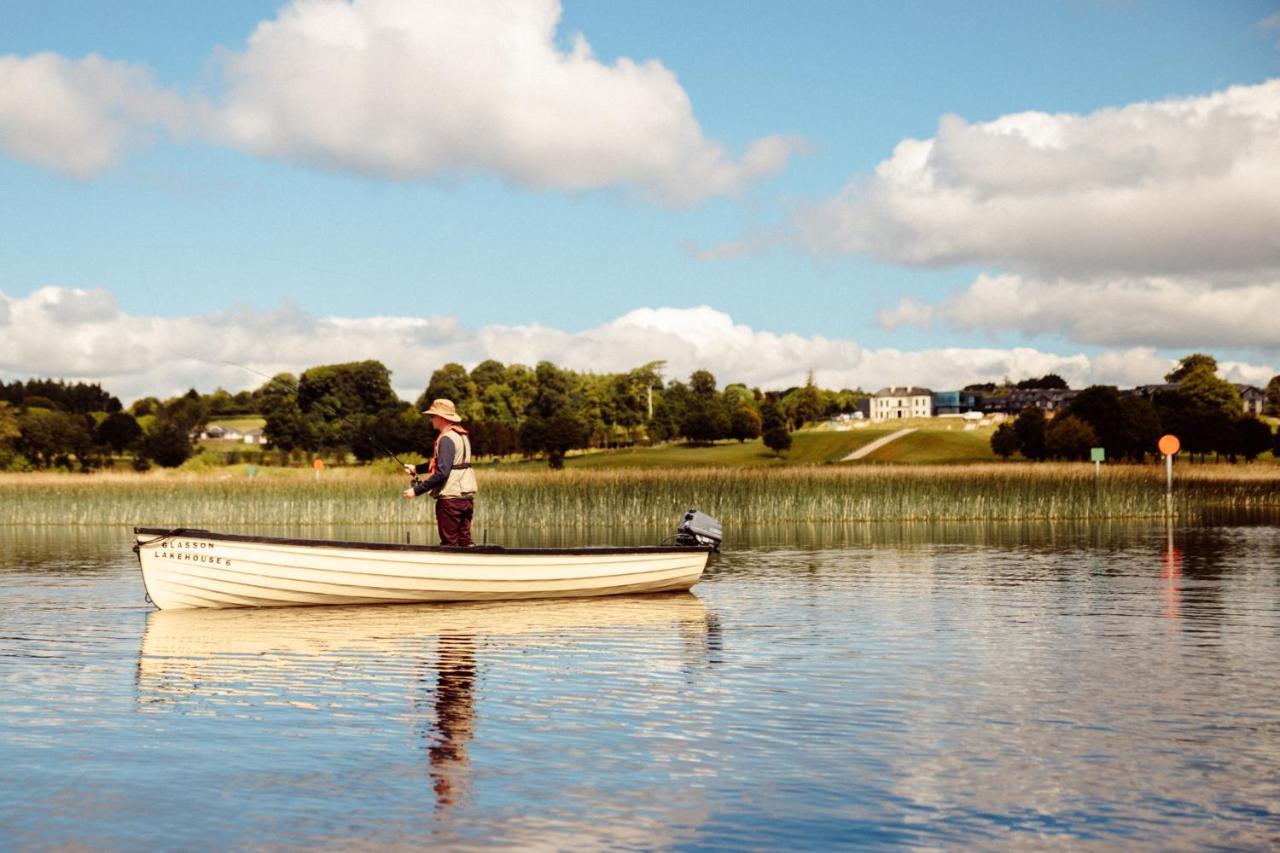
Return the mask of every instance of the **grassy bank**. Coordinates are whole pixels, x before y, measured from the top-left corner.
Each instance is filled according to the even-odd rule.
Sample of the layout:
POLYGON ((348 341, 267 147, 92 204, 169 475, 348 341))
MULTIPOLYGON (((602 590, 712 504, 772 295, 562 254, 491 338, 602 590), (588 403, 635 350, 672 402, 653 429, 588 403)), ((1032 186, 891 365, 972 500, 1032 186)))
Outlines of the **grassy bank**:
MULTIPOLYGON (((850 464, 953 464, 998 461, 990 446, 991 427, 967 430, 960 421, 950 421, 940 424, 927 418, 838 430, 821 428, 793 432, 791 449, 780 455, 769 450, 760 439, 743 442, 725 441, 707 445, 681 444, 575 453, 565 460, 569 469, 664 468, 706 468, 723 467, 778 468, 842 463, 852 453, 862 447, 908 426, 917 430, 850 464)), ((544 469, 545 461, 503 463, 515 469, 544 469)))
MULTIPOLYGON (((1096 486, 1090 464, 990 464, 977 465, 825 466, 779 468, 706 468, 533 471, 488 469, 482 472, 477 524, 497 526, 608 526, 621 524, 670 525, 689 507, 697 506, 732 526, 777 522, 973 521, 1143 518, 1164 514, 1163 470, 1155 466, 1109 466, 1096 486)), ((0 525, 97 524, 175 526, 422 523, 432 517, 430 499, 406 502, 398 497, 404 478, 365 469, 327 470, 317 481, 311 472, 274 468, 249 479, 242 467, 208 473, 114 473, 90 475, 21 474, 0 476, 0 525)), ((1213 512, 1248 509, 1280 509, 1280 479, 1274 466, 1183 465, 1176 472, 1175 511, 1188 520, 1213 512)))

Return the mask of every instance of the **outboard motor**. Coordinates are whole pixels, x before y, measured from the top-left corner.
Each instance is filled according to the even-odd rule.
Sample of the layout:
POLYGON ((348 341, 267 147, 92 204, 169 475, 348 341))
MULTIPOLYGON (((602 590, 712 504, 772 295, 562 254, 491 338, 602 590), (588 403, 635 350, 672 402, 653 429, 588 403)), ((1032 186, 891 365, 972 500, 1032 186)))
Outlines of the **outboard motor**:
POLYGON ((715 552, 719 551, 723 536, 721 523, 716 519, 695 509, 690 509, 683 518, 677 529, 675 539, 676 545, 695 546, 711 546, 715 552))

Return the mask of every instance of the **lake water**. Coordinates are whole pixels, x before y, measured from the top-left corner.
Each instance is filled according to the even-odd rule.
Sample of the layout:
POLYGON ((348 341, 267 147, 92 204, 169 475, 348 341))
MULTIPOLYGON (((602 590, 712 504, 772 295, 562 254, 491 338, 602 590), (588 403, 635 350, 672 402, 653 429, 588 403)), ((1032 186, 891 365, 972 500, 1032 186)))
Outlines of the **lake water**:
MULTIPOLYGON (((117 529, 0 529, 0 848, 185 848, 413 845, 641 849, 896 847, 1069 848, 1274 848, 1280 840, 1280 526, 1238 523, 1167 530, 1163 525, 863 527, 738 531, 692 594, 542 603, 159 613, 147 605, 127 534, 117 529)), ((509 532, 507 544, 537 544, 557 537, 509 532)), ((652 541, 624 531, 607 538, 619 543, 652 541)), ((374 530, 367 538, 397 538, 399 531, 374 530)))

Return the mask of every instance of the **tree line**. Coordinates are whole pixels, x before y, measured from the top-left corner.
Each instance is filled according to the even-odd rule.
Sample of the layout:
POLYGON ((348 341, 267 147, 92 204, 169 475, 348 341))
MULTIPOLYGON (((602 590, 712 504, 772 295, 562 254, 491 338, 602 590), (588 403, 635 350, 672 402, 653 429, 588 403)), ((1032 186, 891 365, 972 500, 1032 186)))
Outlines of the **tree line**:
MULTIPOLYGON (((857 410, 865 391, 820 389, 810 375, 802 386, 772 392, 733 383, 720 389, 712 372, 698 369, 685 380, 664 380, 661 360, 619 373, 576 372, 545 361, 533 367, 485 360, 470 370, 454 362, 439 367, 412 404, 394 392, 389 369, 376 360, 315 366, 299 374, 281 373, 248 391, 200 393, 194 389, 167 400, 144 396, 126 408, 98 384, 46 379, 0 382, 0 470, 61 467, 86 470, 123 461, 139 469, 179 466, 197 451, 196 437, 212 420, 242 416, 262 417, 269 455, 245 450, 263 461, 284 462, 317 456, 368 461, 386 453, 427 453, 435 436, 422 412, 437 397, 453 400, 471 433, 475 453, 482 456, 542 456, 559 468, 569 450, 628 446, 682 440, 695 443, 762 438, 768 448, 781 453, 791 445, 790 433, 809 423, 857 410)), ((1049 421, 1040 410, 1028 410, 996 430, 991 448, 1002 457, 1080 459, 1094 446, 1104 446, 1110 458, 1143 460, 1163 431, 1178 434, 1189 453, 1254 458, 1272 434, 1266 423, 1240 416, 1240 401, 1234 386, 1217 377, 1214 358, 1193 353, 1165 378, 1179 386, 1150 400, 1124 395, 1108 385, 1081 390, 1066 410, 1049 421)), ((1052 375, 998 385, 969 387, 989 394, 1021 388, 1066 388, 1062 378, 1052 375)), ((1280 376, 1267 389, 1271 411, 1280 413, 1280 376)))
MULTIPOLYGON (((1203 460, 1209 453, 1235 461, 1240 458, 1250 461, 1271 449, 1280 457, 1280 434, 1273 435, 1270 426, 1255 416, 1242 414, 1242 401, 1234 385, 1217 377, 1217 362, 1212 356, 1196 353, 1183 358, 1175 369, 1165 376, 1166 382, 1177 386, 1154 394, 1151 399, 1122 394, 1114 386, 1094 386, 1081 390, 1063 410, 1050 419, 1039 408, 1028 407, 1011 422, 1002 423, 991 437, 991 448, 1005 460, 1017 453, 1030 460, 1087 460, 1093 447, 1103 447, 1108 458, 1142 462, 1148 455, 1157 456, 1156 441, 1167 432, 1179 437, 1183 451, 1203 460)), ((1268 383, 1268 410, 1280 404, 1280 376, 1268 383)))
POLYGON ((710 371, 696 370, 687 381, 663 379, 664 362, 655 361, 626 372, 601 374, 572 371, 544 361, 533 367, 487 360, 470 370, 454 362, 435 369, 422 393, 411 403, 399 398, 392 387, 390 370, 375 360, 312 367, 297 375, 282 372, 253 389, 233 394, 220 388, 206 395, 193 390, 166 400, 146 396, 125 409, 118 399, 95 384, 38 379, 0 384, 0 469, 76 467, 86 471, 126 456, 135 468, 180 465, 197 451, 196 436, 214 419, 241 416, 262 417, 267 445, 282 460, 315 454, 367 462, 381 455, 428 451, 435 437, 428 419, 419 414, 436 398, 453 400, 469 429, 475 453, 480 456, 541 455, 558 468, 570 450, 684 440, 697 443, 762 438, 779 453, 790 447, 790 433, 808 423, 843 412, 855 412, 863 391, 818 389, 811 376, 804 386, 769 392, 735 383, 720 389, 710 371))

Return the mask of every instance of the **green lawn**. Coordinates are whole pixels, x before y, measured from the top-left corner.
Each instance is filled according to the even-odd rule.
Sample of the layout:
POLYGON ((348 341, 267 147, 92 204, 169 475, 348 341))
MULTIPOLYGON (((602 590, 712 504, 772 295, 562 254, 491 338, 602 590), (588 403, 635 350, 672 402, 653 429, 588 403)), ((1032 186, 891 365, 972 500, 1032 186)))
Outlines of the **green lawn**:
POLYGON ((998 457, 991 451, 990 440, 993 430, 988 428, 965 430, 957 428, 951 430, 934 428, 930 429, 919 429, 876 450, 863 459, 862 463, 936 464, 987 462, 998 461, 998 457))
MULTIPOLYGON (((841 432, 826 430, 805 430, 792 434, 792 448, 780 457, 765 447, 760 439, 741 443, 734 441, 699 446, 679 444, 653 448, 640 448, 593 452, 570 455, 566 460, 566 467, 572 469, 718 467, 752 467, 819 464, 839 461, 855 449, 896 430, 890 427, 877 426, 841 432)), ((501 468, 516 469, 527 466, 545 467, 545 460, 529 462, 503 462, 501 468)))
POLYGON ((217 417, 209 419, 208 426, 213 426, 232 427, 242 431, 255 428, 261 428, 265 426, 265 418, 258 416, 243 416, 239 417, 217 417))

